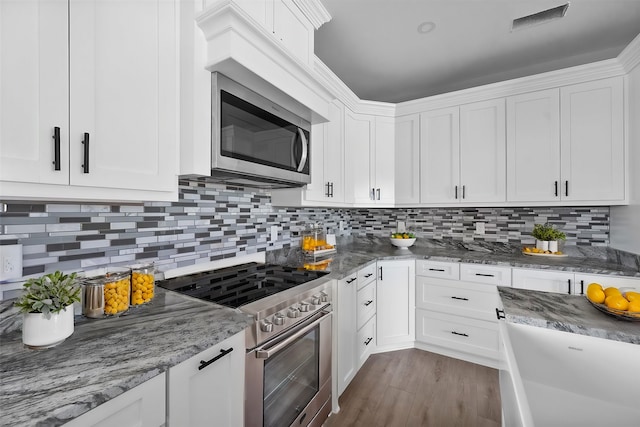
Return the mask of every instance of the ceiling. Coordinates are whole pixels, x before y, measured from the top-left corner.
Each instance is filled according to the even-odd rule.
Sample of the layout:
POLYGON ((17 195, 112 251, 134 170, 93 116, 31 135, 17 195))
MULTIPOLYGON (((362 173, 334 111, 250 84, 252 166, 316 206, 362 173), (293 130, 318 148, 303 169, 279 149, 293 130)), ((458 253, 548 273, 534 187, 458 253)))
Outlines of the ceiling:
POLYGON ((565 17, 512 31, 511 26, 514 19, 565 4, 567 0, 321 0, 333 19, 318 29, 315 36, 315 53, 360 99, 395 103, 607 59, 615 58, 640 32, 640 0, 571 0, 565 17))

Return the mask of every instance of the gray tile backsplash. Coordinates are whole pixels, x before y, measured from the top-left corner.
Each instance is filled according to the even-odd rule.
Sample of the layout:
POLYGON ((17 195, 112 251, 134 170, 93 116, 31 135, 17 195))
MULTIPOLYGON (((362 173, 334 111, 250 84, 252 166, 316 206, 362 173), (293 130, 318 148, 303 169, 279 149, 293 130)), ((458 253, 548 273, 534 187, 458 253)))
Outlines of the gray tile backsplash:
POLYGON ((321 222, 324 226, 341 234, 386 236, 396 228, 397 221, 405 221, 410 229, 423 238, 463 240, 482 240, 520 245, 534 242, 529 234, 535 222, 553 222, 567 234, 567 245, 606 249, 609 243, 609 207, 551 208, 453 208, 375 209, 285 208, 272 206, 269 191, 181 180, 178 202, 149 202, 141 204, 85 204, 25 201, 4 201, 5 208, 0 214, 2 225, 0 244, 22 243, 23 247, 23 276, 29 276, 57 270, 74 271, 114 265, 123 265, 152 260, 163 270, 234 256, 238 254, 268 251, 299 245, 300 232, 311 222, 321 222), (475 222, 486 222, 486 234, 474 235, 475 222), (277 241, 270 241, 270 229, 274 225, 280 227, 277 241), (341 220, 345 226, 343 231, 338 231, 341 220))

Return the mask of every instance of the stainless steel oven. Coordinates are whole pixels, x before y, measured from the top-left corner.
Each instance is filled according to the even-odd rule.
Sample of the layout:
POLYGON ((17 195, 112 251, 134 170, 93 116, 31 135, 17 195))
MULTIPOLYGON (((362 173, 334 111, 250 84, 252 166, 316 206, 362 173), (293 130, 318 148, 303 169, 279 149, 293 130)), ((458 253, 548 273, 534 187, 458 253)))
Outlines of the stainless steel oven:
POLYGON ((287 332, 246 353, 245 414, 245 426, 281 427, 286 426, 321 426, 327 418, 331 409, 331 326, 332 314, 328 306, 287 332))

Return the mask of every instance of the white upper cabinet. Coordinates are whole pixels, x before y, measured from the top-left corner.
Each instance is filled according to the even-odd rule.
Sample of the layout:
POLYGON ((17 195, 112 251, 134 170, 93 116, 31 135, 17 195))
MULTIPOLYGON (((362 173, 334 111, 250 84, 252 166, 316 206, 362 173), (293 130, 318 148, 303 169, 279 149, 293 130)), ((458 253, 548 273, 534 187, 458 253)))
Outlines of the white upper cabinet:
POLYGON ((469 104, 460 107, 460 182, 462 187, 461 202, 504 202, 506 198, 506 152, 505 129, 505 105, 503 98, 469 104))
POLYGON ((395 198, 395 175, 394 171, 395 161, 395 122, 394 118, 375 116, 374 143, 371 155, 375 157, 371 159, 372 168, 370 172, 370 181, 373 189, 375 189, 375 203, 389 206, 393 205, 395 198))
POLYGON ((505 200, 506 163, 504 99, 492 100, 432 111, 421 114, 420 144, 421 172, 421 203, 458 203, 501 202, 505 200))
POLYGON ((619 201, 625 199, 624 135, 623 120, 623 83, 622 76, 564 87, 560 89, 561 121, 561 176, 563 201, 619 201))
POLYGON ((460 182, 460 166, 459 107, 454 107, 421 113, 420 124, 420 203, 449 203, 458 201, 460 182))
POLYGON ((508 97, 506 110, 507 118, 507 200, 512 201, 532 202, 543 201, 560 200, 560 125, 559 116, 560 110, 559 89, 552 89, 508 97))
POLYGON ((2 2, 0 19, 3 27, 1 81, 3 95, 0 149, 2 197, 131 200, 173 200, 177 196, 178 100, 178 65, 176 7, 174 1, 158 2, 148 0, 133 2, 85 2, 67 1, 2 2))
POLYGON ((395 125, 395 201, 396 205, 410 204, 418 204, 420 200, 420 118, 419 114, 408 115, 397 119, 395 125))

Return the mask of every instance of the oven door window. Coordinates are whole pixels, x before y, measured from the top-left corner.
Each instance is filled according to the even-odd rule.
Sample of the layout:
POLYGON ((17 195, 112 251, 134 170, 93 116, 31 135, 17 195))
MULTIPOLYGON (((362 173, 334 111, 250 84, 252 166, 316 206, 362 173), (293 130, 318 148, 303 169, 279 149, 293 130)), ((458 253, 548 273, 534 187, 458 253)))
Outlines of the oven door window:
POLYGON ((308 148, 310 133, 264 110, 225 91, 220 91, 221 101, 220 109, 221 131, 220 154, 224 156, 295 172, 309 173, 308 148))
POLYGON ((264 392, 263 411, 264 427, 279 426, 289 426, 319 391, 319 349, 320 329, 316 327, 265 361, 264 368, 264 392))

